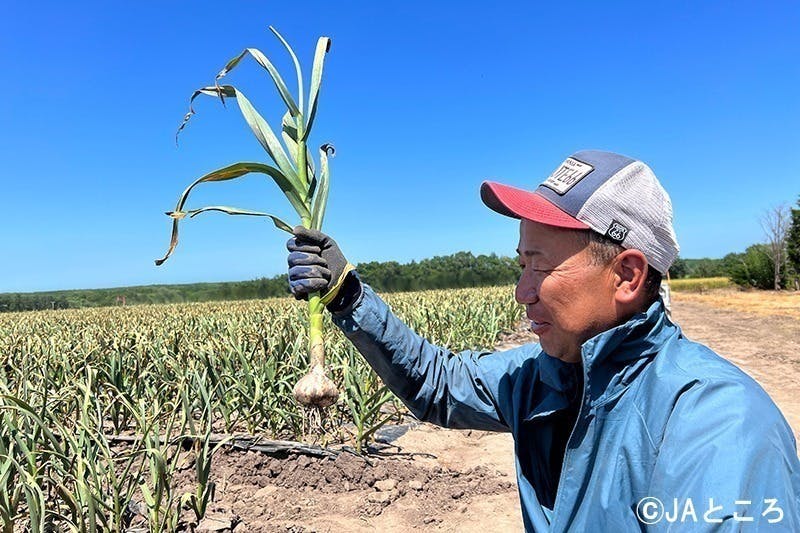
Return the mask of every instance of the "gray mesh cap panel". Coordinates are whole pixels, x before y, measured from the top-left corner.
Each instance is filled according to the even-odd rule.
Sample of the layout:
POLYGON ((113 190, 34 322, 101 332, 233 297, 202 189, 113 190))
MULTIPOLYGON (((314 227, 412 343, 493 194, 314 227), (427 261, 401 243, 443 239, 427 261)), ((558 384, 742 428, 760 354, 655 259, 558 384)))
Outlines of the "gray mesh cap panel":
POLYGON ((586 201, 576 217, 597 232, 606 235, 615 223, 624 229, 624 237, 620 243, 624 248, 640 250, 656 270, 665 274, 678 255, 679 248, 673 227, 673 213, 670 198, 650 168, 642 162, 636 161, 619 171, 599 187, 586 201))

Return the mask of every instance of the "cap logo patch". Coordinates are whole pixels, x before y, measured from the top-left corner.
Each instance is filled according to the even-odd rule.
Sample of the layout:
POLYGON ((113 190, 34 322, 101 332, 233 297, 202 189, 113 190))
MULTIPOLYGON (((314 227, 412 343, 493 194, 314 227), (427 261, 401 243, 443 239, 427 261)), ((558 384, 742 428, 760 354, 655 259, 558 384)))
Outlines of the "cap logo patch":
POLYGON ((558 169, 557 169, 541 184, 551 189, 560 195, 564 195, 567 192, 581 180, 594 170, 592 166, 570 157, 565 160, 558 169))
POLYGON ((605 235, 615 242, 620 243, 624 240, 628 233, 629 229, 625 226, 616 220, 612 220, 612 222, 605 235))

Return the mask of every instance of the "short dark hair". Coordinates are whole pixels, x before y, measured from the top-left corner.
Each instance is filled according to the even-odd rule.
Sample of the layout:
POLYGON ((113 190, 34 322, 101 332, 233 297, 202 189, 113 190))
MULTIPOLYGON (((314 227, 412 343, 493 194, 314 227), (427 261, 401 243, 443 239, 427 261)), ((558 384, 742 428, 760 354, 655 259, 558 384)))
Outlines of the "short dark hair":
MULTIPOLYGON (((624 247, 605 236, 591 230, 576 230, 580 237, 588 248, 594 265, 607 265, 619 254, 626 249, 624 247)), ((646 304, 649 305, 658 300, 660 286, 663 275, 648 263, 648 270, 644 285, 646 298, 646 304)))

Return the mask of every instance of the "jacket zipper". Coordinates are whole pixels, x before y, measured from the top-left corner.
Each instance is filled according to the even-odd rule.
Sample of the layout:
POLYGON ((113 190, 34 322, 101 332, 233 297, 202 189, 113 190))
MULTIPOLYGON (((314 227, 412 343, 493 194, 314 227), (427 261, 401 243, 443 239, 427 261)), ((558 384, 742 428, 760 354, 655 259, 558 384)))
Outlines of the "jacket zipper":
MULTIPOLYGON (((550 525, 552 531, 554 525, 559 521, 559 516, 557 513, 558 507, 563 498, 563 483, 570 452, 570 444, 575 431, 577 427, 581 422, 582 418, 583 408, 586 398, 586 388, 588 380, 588 372, 584 372, 581 399, 578 415, 569 436, 566 447, 564 457, 562 461, 561 471, 556 496, 556 500, 553 511, 553 521, 550 525)), ((586 368, 585 361, 582 369, 586 368)))

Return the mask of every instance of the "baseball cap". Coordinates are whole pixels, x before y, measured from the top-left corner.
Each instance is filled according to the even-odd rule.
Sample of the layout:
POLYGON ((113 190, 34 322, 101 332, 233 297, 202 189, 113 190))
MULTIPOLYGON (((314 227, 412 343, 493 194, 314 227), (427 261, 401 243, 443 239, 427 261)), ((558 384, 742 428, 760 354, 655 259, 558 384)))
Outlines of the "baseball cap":
POLYGON ((679 249, 672 222, 673 214, 670 198, 650 168, 642 162, 616 153, 588 150, 572 154, 543 182, 533 192, 491 181, 483 181, 480 191, 483 202, 494 211, 513 218, 530 220, 552 226, 575 229, 588 229, 601 234, 624 247, 641 251, 655 269, 664 275, 677 257, 679 249))

